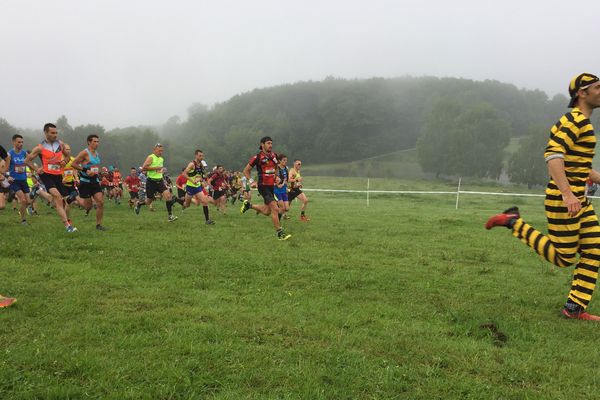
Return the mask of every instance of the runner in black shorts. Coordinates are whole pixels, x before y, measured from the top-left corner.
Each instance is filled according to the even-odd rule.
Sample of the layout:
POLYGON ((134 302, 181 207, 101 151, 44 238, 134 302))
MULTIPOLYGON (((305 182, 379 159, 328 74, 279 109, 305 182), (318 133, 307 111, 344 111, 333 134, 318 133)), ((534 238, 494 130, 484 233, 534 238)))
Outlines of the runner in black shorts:
POLYGON ((96 206, 96 229, 102 231, 108 230, 102 224, 104 209, 104 198, 102 189, 98 177, 100 170, 100 155, 96 152, 99 145, 99 139, 98 135, 92 134, 87 137, 88 147, 80 152, 72 163, 72 166, 80 171, 80 184, 79 191, 84 207, 88 212, 92 207, 92 197, 96 206))
POLYGON ((260 206, 256 205, 252 205, 249 201, 244 200, 241 210, 243 214, 251 208, 267 216, 270 215, 274 226, 277 232, 277 236, 279 240, 287 240, 292 236, 285 233, 279 221, 279 209, 276 201, 274 197, 274 188, 276 175, 278 166, 278 162, 275 154, 272 150, 272 139, 267 136, 260 139, 260 152, 251 158, 244 169, 243 173, 247 180, 250 181, 250 173, 253 167, 256 167, 258 174, 258 190, 264 201, 264 205, 260 206))

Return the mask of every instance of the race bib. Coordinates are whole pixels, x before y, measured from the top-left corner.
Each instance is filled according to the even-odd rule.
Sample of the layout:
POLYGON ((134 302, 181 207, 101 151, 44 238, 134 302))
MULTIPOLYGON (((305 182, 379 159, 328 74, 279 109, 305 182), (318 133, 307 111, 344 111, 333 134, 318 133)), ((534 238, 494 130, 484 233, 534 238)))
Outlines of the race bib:
POLYGON ((267 169, 266 171, 265 169, 265 174, 273 174, 275 173, 275 169, 267 169))
POLYGON ((95 166, 89 168, 89 172, 91 172, 97 174, 98 174, 99 170, 99 167, 95 166))
POLYGON ((23 165, 16 165, 15 168, 15 172, 20 174, 21 173, 27 172, 26 171, 26 167, 23 165))
POLYGON ((49 171, 60 171, 61 169, 61 165, 57 164, 48 164, 48 166, 47 166, 49 171))
POLYGON ((72 176, 73 174, 73 170, 64 170, 63 173, 66 176, 72 176))

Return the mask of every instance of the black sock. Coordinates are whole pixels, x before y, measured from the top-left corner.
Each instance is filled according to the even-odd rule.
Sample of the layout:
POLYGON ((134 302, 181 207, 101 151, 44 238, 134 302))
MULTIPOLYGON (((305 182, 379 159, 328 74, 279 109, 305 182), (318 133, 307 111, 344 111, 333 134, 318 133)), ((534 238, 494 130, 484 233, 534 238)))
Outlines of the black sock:
POLYGON ((305 211, 301 211, 301 215, 304 216, 305 215, 305 211))
POLYGON ((172 212, 173 200, 169 201, 167 201, 165 202, 167 210, 169 215, 172 215, 172 212))
POLYGON ((574 302, 570 299, 568 299, 564 307, 570 312, 575 312, 580 311, 582 307, 578 304, 574 302))
POLYGON ((278 220, 281 221, 282 215, 281 213, 278 213, 278 220))
POLYGON ((209 220, 209 207, 207 206, 203 206, 203 210, 206 222, 207 221, 209 220))

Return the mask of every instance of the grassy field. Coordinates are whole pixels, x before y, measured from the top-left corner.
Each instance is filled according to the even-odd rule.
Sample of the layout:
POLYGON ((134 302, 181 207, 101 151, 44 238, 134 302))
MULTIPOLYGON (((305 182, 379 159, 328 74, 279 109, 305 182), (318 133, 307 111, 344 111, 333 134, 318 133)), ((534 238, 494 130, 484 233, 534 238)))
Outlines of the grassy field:
MULTIPOLYGON (((456 211, 454 195, 371 195, 368 209, 363 194, 310 193, 310 223, 299 222, 296 204, 285 227, 294 236, 287 242, 278 242, 268 219, 231 208, 226 216, 213 213, 217 226, 205 226, 200 208, 175 212, 181 219, 169 224, 162 204, 137 216, 124 205, 107 204, 106 232, 94 231, 93 220, 76 210, 73 218, 80 231, 67 235, 48 207, 27 226, 18 225, 16 215, 8 209, 0 213, 0 294, 19 297, 16 306, 0 310, 0 399, 539 399, 594 399, 600 378, 600 356, 593 343, 600 339, 600 325, 562 319, 559 314, 569 287, 572 270, 551 267, 503 229, 484 231, 486 216, 516 203, 533 226, 545 227, 542 198, 500 197, 465 195, 456 211)), ((455 185, 373 180, 372 188, 442 190, 455 185)), ((312 187, 364 188, 364 179, 307 178, 312 187)), ((591 312, 600 312, 600 306, 592 301, 591 312)))

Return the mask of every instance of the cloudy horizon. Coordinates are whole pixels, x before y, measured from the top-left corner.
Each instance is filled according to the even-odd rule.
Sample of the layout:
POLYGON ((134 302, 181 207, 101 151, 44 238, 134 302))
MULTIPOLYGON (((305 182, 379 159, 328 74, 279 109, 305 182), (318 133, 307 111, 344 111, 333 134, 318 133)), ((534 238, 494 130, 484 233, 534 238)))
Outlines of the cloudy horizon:
MULTIPOLYGON (((72 125, 97 123, 109 128, 161 124, 174 114, 186 119, 188 108, 195 103, 210 105, 226 101, 234 95, 260 88, 311 80, 320 81, 329 76, 347 79, 390 78, 408 76, 456 77, 480 81, 488 79, 513 84, 520 88, 543 90, 549 97, 565 93, 569 78, 582 71, 597 72, 598 57, 588 50, 591 45, 581 38, 594 37, 596 25, 584 19, 565 34, 565 14, 572 11, 559 1, 505 2, 491 6, 477 2, 461 0, 450 5, 438 0, 416 4, 405 1, 341 1, 290 3, 262 0, 254 2, 226 1, 216 4, 206 1, 89 1, 59 0, 51 2, 27 0, 4 3, 0 9, 6 21, 0 28, 3 58, 0 68, 3 79, 0 116, 13 125, 24 128, 36 128, 65 114, 72 125)), ((590 16, 600 9, 600 4, 583 0, 580 4, 590 16)))

